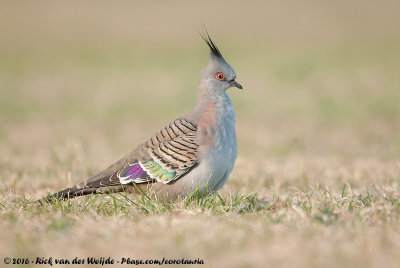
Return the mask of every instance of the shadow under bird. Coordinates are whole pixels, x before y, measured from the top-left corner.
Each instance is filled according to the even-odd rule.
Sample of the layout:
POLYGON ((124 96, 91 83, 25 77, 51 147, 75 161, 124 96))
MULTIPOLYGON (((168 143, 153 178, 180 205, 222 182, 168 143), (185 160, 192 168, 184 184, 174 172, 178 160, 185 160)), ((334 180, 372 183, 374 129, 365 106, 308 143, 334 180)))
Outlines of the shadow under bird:
POLYGON ((139 192, 150 188, 156 193, 171 199, 188 196, 195 190, 203 194, 215 192, 225 184, 233 168, 237 155, 237 141, 235 129, 235 111, 226 90, 232 87, 242 89, 241 85, 235 81, 236 74, 232 67, 226 62, 220 51, 207 33, 202 37, 210 49, 209 63, 201 73, 198 89, 196 106, 192 111, 165 126, 151 137, 138 146, 126 156, 99 173, 71 187, 45 197, 37 201, 41 204, 56 199, 67 199, 90 194, 108 193, 122 191, 139 192))

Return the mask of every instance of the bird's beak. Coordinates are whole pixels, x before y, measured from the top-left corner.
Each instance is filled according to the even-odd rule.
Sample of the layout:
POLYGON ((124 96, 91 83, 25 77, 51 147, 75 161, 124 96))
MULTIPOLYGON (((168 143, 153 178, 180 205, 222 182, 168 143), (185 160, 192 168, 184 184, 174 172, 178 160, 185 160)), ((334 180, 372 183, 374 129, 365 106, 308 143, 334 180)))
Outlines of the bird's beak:
POLYGON ((241 89, 243 89, 243 87, 238 83, 234 80, 231 80, 230 83, 231 86, 234 87, 241 89))

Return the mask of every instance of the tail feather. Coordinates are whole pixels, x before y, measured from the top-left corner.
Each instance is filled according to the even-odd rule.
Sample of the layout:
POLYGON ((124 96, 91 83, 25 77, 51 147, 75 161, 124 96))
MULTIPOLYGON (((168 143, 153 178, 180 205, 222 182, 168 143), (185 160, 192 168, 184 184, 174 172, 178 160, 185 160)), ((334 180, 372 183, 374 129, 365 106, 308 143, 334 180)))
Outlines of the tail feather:
POLYGON ((95 194, 117 192, 123 191, 123 187, 120 182, 116 174, 119 169, 124 166, 125 159, 120 160, 103 171, 89 178, 83 182, 77 184, 69 188, 64 189, 54 194, 49 195, 41 199, 37 200, 37 203, 42 204, 47 202, 48 203, 54 200, 59 199, 63 200, 70 199, 75 197, 82 196, 90 194, 95 194))
POLYGON ((72 187, 68 188, 65 189, 53 194, 51 194, 36 201, 40 204, 49 203, 55 200, 66 200, 81 196, 92 194, 105 194, 119 192, 123 191, 123 189, 122 185, 118 186, 98 187, 92 188, 94 187, 87 187, 83 188, 81 187, 77 187, 79 184, 72 187))

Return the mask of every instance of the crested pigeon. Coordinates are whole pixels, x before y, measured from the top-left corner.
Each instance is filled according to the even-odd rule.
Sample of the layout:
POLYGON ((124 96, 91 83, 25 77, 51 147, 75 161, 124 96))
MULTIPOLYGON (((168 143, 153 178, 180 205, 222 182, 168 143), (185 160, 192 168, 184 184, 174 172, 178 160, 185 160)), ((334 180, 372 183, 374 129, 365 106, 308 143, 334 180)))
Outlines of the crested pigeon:
POLYGON ((73 186, 38 200, 39 204, 56 199, 66 199, 89 194, 108 193, 123 191, 137 192, 150 188, 163 196, 171 199, 188 196, 195 190, 203 194, 215 192, 225 184, 233 168, 237 155, 237 141, 235 127, 235 111, 226 90, 232 87, 243 88, 236 80, 236 74, 232 67, 226 62, 220 51, 207 33, 206 35, 201 35, 210 50, 209 63, 201 73, 200 82, 198 88, 196 106, 192 111, 165 126, 151 137, 138 146, 126 156, 99 173, 73 186))

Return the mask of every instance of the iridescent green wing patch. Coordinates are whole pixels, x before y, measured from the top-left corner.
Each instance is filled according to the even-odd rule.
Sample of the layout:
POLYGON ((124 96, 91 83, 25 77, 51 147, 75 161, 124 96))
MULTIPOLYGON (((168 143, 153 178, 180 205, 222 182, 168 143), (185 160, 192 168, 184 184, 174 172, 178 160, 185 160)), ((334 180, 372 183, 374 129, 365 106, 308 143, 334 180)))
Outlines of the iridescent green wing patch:
POLYGON ((141 164, 142 168, 146 171, 149 176, 154 179, 165 184, 173 180, 176 174, 176 171, 171 172, 165 169, 158 163, 154 161, 149 160, 142 163, 141 164))

